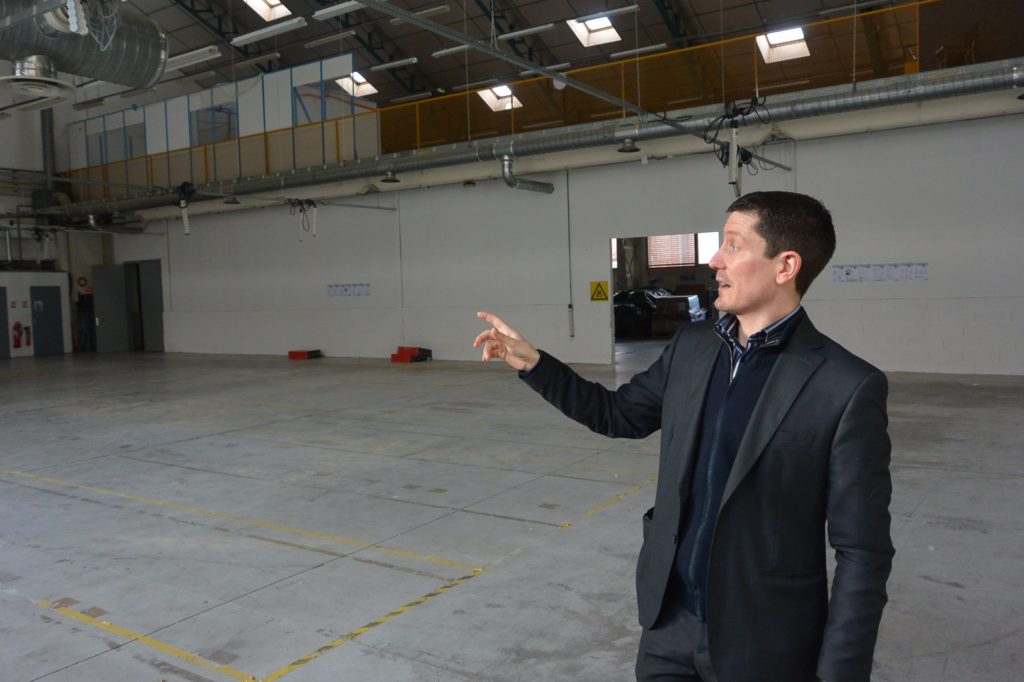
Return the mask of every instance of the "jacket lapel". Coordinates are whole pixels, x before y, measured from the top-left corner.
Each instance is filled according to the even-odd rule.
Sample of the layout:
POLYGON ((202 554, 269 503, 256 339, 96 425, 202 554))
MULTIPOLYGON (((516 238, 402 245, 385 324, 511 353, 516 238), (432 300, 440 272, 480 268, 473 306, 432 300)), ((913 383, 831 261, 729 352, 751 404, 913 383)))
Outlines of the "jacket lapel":
POLYGON ((822 346, 822 337, 806 317, 799 325, 780 354, 756 404, 741 442, 725 488, 719 510, 724 506, 738 485, 752 468, 791 407, 797 396, 823 360, 821 354, 814 351, 822 346))
POLYGON ((678 457, 671 458, 666 462, 679 468, 671 474, 669 480, 675 480, 682 491, 684 475, 692 469, 691 464, 696 452, 703 408, 711 377, 722 342, 713 331, 706 334, 694 335, 699 341, 696 347, 679 353, 673 364, 674 371, 670 381, 676 384, 677 394, 687 398, 686 404, 677 406, 667 406, 673 415, 672 430, 669 435, 668 452, 682 454, 678 457))

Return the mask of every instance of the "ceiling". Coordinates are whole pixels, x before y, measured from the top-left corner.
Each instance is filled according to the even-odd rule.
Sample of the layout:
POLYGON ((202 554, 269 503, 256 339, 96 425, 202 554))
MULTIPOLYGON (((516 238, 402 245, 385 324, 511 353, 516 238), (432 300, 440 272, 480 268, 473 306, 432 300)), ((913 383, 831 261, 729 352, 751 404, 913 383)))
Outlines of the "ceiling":
MULTIPOLYGON (((394 24, 389 16, 366 8, 327 22, 309 21, 306 27, 238 49, 229 45, 230 38, 269 25, 241 0, 127 0, 124 6, 153 18, 167 32, 171 56, 213 44, 221 46, 221 59, 181 70, 185 73, 217 72, 196 80, 202 86, 251 76, 260 71, 292 66, 346 52, 354 53, 355 66, 380 92, 370 98, 382 104, 414 93, 447 93, 458 86, 491 78, 508 79, 518 77, 519 68, 474 50, 434 59, 430 53, 454 45, 434 34, 408 24, 394 24), (368 72, 373 65, 417 56, 417 64, 386 71, 368 72), (309 49, 304 43, 354 29, 355 35, 309 49), (280 58, 250 66, 234 67, 235 63, 278 51, 280 58)), ((611 17, 622 41, 585 48, 566 25, 565 20, 630 5, 632 0, 427 0, 391 0, 393 4, 415 12, 445 4, 448 10, 428 18, 477 40, 489 41, 491 36, 554 22, 554 29, 513 41, 498 41, 500 48, 542 65, 569 63, 575 68, 611 62, 611 53, 665 43, 668 49, 707 43, 730 37, 780 29, 844 14, 827 11, 849 6, 853 0, 636 0, 640 10, 611 17)), ((334 4, 334 0, 282 0, 294 16, 310 17, 315 11, 334 4)), ((883 4, 872 2, 872 9, 904 4, 907 0, 892 0, 883 4)))

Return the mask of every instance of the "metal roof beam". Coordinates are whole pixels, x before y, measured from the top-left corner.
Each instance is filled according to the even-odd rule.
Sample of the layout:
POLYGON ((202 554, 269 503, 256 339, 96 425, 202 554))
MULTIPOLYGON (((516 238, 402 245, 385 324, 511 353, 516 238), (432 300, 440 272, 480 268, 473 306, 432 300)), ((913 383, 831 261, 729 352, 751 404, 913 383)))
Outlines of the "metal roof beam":
POLYGON ((478 41, 445 26, 416 15, 412 12, 380 0, 360 0, 364 6, 406 21, 448 39, 525 69, 533 70, 538 74, 564 83, 568 86, 638 115, 658 119, 673 127, 679 127, 679 122, 668 119, 664 116, 647 110, 635 104, 609 94, 564 74, 552 71, 545 67, 531 62, 516 55, 510 54, 488 44, 478 41))

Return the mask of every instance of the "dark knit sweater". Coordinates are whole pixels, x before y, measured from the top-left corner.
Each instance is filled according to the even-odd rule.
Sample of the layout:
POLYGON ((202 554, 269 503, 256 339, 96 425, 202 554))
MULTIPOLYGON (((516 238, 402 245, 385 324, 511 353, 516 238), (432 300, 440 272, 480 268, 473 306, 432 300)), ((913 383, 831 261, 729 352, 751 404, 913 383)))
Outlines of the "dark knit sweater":
POLYGON ((718 353, 704 404, 697 454, 689 480, 691 485, 682 517, 674 569, 684 606, 702 621, 706 621, 706 589, 712 540, 719 509, 727 480, 752 413, 778 357, 779 351, 805 314, 799 307, 795 312, 749 338, 746 347, 740 346, 736 337, 738 326, 734 317, 726 316, 714 327, 724 343, 718 353))

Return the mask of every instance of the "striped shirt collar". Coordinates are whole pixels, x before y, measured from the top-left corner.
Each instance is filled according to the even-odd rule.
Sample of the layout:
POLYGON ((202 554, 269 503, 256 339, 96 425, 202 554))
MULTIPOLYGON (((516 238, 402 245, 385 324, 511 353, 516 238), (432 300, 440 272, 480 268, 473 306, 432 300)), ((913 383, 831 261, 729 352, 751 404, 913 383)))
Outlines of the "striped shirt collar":
POLYGON ((790 331, 795 328, 796 324, 803 316, 803 308, 800 304, 795 310, 756 333, 749 336, 746 347, 740 345, 738 338, 739 324, 738 320, 733 314, 726 314, 715 325, 715 330, 718 334, 729 346, 732 356, 732 377, 736 375, 744 357, 759 348, 769 345, 781 345, 788 337, 790 331))

